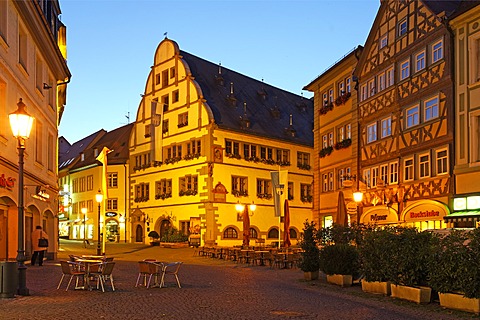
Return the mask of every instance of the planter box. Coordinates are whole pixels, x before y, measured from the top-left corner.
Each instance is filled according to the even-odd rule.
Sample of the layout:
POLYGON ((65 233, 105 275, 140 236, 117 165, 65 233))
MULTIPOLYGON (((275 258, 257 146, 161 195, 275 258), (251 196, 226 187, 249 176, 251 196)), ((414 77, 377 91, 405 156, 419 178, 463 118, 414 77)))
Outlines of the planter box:
POLYGON ((376 281, 370 282, 363 280, 361 282, 363 291, 369 293, 377 294, 390 295, 391 293, 391 286, 390 282, 380 282, 376 281))
POLYGON ((318 279, 319 275, 319 271, 316 271, 312 272, 304 272, 304 276, 305 280, 309 281, 318 279))
POLYGON ((400 285, 396 285, 392 284, 391 287, 391 295, 392 297, 410 301, 418 303, 430 303, 431 297, 431 288, 427 287, 413 287, 400 285))
POLYGON ((478 314, 480 313, 480 299, 476 298, 465 298, 462 294, 446 293, 439 293, 440 305, 446 308, 460 310, 464 311, 471 312, 478 314))
POLYGON ((338 285, 344 287, 351 286, 352 284, 352 275, 342 275, 337 274, 333 275, 327 275, 327 282, 330 283, 338 285))

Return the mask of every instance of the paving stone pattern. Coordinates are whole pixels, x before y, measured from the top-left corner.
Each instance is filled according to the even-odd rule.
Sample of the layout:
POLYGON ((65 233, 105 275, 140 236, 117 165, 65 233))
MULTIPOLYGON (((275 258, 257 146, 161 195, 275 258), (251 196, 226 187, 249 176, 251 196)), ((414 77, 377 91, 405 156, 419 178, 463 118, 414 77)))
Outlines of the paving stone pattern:
POLYGON ((73 285, 65 292, 66 280, 60 290, 55 289, 61 277, 60 260, 66 260, 69 254, 95 254, 95 247, 83 248, 80 242, 62 240, 57 261, 46 261, 43 266, 29 266, 27 272, 27 286, 30 291, 30 296, 0 299, 0 320, 95 319, 135 320, 146 319, 349 319, 466 319, 474 316, 466 313, 444 310, 435 302, 428 305, 419 305, 390 298, 363 293, 359 285, 348 288, 342 288, 326 283, 324 277, 315 281, 305 281, 301 269, 271 269, 267 266, 253 266, 204 257, 194 256, 195 248, 173 249, 130 244, 107 244, 107 256, 113 256, 116 263, 113 274, 116 292, 73 290, 73 285), (154 258, 165 261, 183 261, 179 274, 182 288, 177 287, 174 278, 167 278, 167 288, 135 288, 138 271, 137 262, 146 258, 154 258))

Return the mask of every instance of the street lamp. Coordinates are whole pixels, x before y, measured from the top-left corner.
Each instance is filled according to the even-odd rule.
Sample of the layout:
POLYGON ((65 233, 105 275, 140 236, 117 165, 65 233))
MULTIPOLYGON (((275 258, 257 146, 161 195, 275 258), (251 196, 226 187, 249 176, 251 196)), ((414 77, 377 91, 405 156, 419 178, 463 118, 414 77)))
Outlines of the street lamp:
POLYGON ((363 193, 357 189, 357 191, 353 192, 353 198, 357 205, 357 223, 359 223, 360 217, 360 204, 362 203, 363 197, 363 193))
POLYGON ((248 208, 252 212, 252 216, 256 209, 256 205, 252 202, 252 204, 248 205, 241 204, 238 202, 235 206, 236 209, 238 213, 242 213, 243 229, 243 246, 249 246, 250 236, 250 224, 249 213, 248 208))
POLYGON ((81 212, 83 215, 83 223, 84 231, 84 235, 83 239, 84 247, 86 247, 86 220, 87 208, 81 208, 81 212))
POLYGON ((25 252, 24 207, 24 199, 23 195, 24 183, 24 160, 25 140, 29 138, 30 132, 33 124, 34 118, 27 113, 25 109, 26 107, 21 98, 17 104, 18 109, 9 115, 9 120, 13 135, 17 139, 18 143, 17 147, 19 156, 19 167, 18 172, 19 176, 18 191, 18 250, 16 259, 18 263, 18 283, 17 294, 25 296, 29 295, 29 291, 26 285, 26 267, 24 263, 26 261, 25 252))
POLYGON ((97 245, 97 255, 101 255, 101 248, 100 233, 101 235, 100 228, 101 208, 101 204, 103 200, 103 195, 100 189, 97 193, 95 196, 96 201, 98 204, 98 215, 97 234, 97 240, 98 238, 97 245))

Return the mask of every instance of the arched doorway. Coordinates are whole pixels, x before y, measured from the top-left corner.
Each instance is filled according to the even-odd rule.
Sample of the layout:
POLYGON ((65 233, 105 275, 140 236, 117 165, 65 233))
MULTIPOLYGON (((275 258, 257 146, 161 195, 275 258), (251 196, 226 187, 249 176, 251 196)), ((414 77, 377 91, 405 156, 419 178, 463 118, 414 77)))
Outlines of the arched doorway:
POLYGON ((171 225, 170 220, 166 219, 165 219, 161 221, 160 228, 160 239, 162 239, 164 235, 166 235, 168 231, 171 227, 171 225))
POLYGON ((143 227, 141 225, 137 225, 136 227, 135 234, 135 242, 143 242, 143 236, 144 232, 143 231, 143 227))

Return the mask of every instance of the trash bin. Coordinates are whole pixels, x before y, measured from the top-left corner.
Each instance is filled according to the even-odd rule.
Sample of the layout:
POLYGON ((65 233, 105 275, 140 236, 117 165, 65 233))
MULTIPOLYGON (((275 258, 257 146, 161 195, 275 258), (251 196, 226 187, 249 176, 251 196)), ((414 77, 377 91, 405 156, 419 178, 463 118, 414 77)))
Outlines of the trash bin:
POLYGON ((13 298, 17 289, 18 282, 17 269, 17 262, 13 261, 0 261, 0 298, 13 298))

